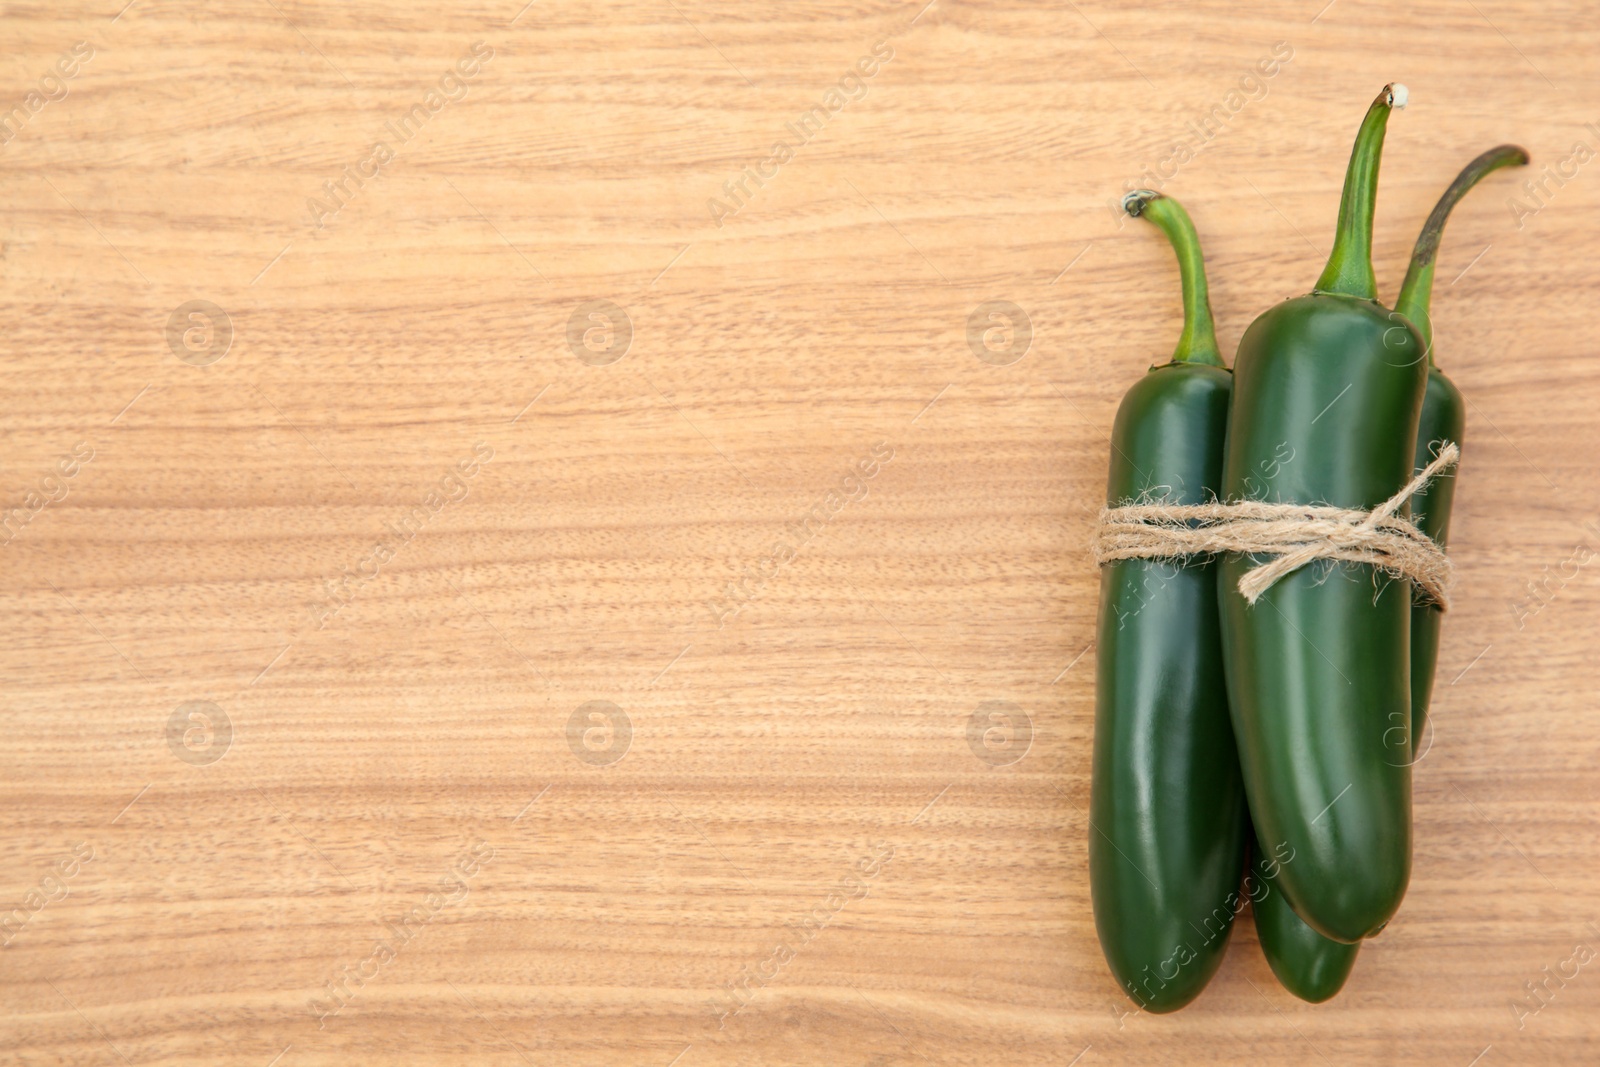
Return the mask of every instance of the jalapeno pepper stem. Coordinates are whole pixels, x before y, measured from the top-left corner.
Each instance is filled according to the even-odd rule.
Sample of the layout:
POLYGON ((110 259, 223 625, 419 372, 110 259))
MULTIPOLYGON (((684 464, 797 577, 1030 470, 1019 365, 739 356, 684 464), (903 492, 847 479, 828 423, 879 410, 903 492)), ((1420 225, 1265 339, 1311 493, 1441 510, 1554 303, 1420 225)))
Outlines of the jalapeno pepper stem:
POLYGON ((1162 230, 1175 250, 1180 268, 1184 326, 1172 358, 1173 362, 1224 366, 1216 338, 1201 247, 1197 233, 1188 214, 1176 200, 1150 190, 1134 190, 1123 199, 1123 208, 1132 217, 1146 217, 1162 230))
POLYGON ((1371 246, 1379 169, 1387 122, 1392 109, 1405 107, 1408 93, 1403 85, 1391 84, 1384 87, 1370 107, 1359 130, 1350 158, 1344 183, 1335 242, 1328 261, 1314 288, 1319 292, 1344 294, 1375 300, 1377 295, 1376 282, 1371 260, 1371 246))
POLYGON ((1430 305, 1437 251, 1445 225, 1454 206, 1485 176, 1501 167, 1528 164, 1529 156, 1526 150, 1515 144, 1503 144, 1482 153, 1463 168, 1440 198, 1424 224, 1417 240, 1395 309, 1412 322, 1425 343, 1430 365, 1433 365, 1430 305))

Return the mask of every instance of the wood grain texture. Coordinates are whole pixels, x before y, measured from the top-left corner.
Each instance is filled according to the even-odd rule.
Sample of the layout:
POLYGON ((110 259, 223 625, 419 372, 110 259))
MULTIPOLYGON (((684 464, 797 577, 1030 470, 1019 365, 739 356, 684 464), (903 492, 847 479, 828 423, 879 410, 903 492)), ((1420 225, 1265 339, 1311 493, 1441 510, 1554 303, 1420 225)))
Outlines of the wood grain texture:
POLYGON ((668 1, 403 5, 316 0, 7 3, 0 107, 24 109, 0 155, 6 356, 0 371, 0 625, 0 905, 15 907, 0 955, 0 1061, 23 1064, 712 1064, 1593 1063, 1600 1041, 1600 963, 1556 984, 1580 945, 1600 949, 1594 665, 1600 384, 1589 319, 1600 265, 1600 17, 1580 3, 1184 5, 668 1), (1493 142, 1528 145, 1531 173, 1494 176, 1456 212, 1440 258, 1436 345, 1470 404, 1452 550, 1461 578, 1443 642, 1433 744, 1416 772, 1416 873, 1403 909, 1332 1004, 1307 1007, 1278 989, 1246 920, 1206 995, 1176 1017, 1133 1015, 1099 956, 1085 856, 1097 575, 1086 557, 1117 399, 1178 332, 1177 271, 1153 230, 1119 223, 1109 203, 1220 106, 1228 117, 1169 180, 1205 239, 1224 349, 1264 306, 1308 288, 1328 248, 1349 140, 1373 91, 1395 79, 1413 94, 1390 128, 1375 252, 1384 297, 1393 299, 1416 228, 1457 167, 1493 142), (969 345, 969 317, 987 300, 1023 308, 1032 339, 985 361, 969 345), (1582 145, 1578 161, 1518 218, 1507 198, 1582 145), (1280 41, 1294 56, 1235 108, 1227 96, 1280 41), (817 105, 828 120, 773 171, 772 146, 817 105), (595 300, 626 309, 627 331, 573 315, 595 300), (80 40, 94 52, 71 79, 43 81, 80 40), (194 299, 222 308, 212 324, 170 318, 194 299), (383 140, 393 156, 359 186, 349 179, 383 140), (879 41, 893 57, 847 79, 879 41), (1017 729, 983 734, 997 706, 1017 729))

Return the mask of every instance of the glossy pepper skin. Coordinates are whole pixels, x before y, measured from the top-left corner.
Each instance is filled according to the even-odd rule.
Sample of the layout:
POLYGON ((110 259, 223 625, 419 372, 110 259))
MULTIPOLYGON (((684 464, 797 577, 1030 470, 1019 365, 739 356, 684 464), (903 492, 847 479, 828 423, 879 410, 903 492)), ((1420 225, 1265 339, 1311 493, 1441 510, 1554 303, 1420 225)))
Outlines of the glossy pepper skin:
MULTIPOLYGON (((1333 997, 1342 989, 1354 966, 1360 947, 1359 943, 1347 944, 1326 938, 1307 925, 1294 911, 1277 881, 1283 867, 1281 857, 1257 843, 1252 850, 1252 882, 1250 887, 1255 927, 1263 953, 1279 982, 1297 998, 1313 1003, 1321 1003, 1333 997)), ((1289 853, 1286 860, 1293 863, 1293 854, 1289 853)))
MULTIPOLYGON (((1276 879, 1296 911, 1316 933, 1349 944, 1380 930, 1398 909, 1408 883, 1411 857, 1410 686, 1410 586, 1384 578, 1367 565, 1314 563, 1284 577, 1250 606, 1236 586, 1257 561, 1234 553, 1218 563, 1223 641, 1232 718, 1249 806, 1259 840, 1291 847, 1295 854, 1276 879)), ((1372 219, 1383 135, 1391 107, 1404 102, 1403 87, 1386 87, 1367 112, 1350 159, 1333 253, 1312 294, 1283 302, 1258 317, 1242 337, 1236 361, 1223 483, 1224 498, 1371 508, 1395 494, 1409 479, 1426 376, 1425 345, 1410 324, 1378 303, 1370 256, 1372 219)))
MULTIPOLYGON (((1413 465, 1420 470, 1435 458, 1441 443, 1448 440, 1462 446, 1465 427, 1464 400, 1459 390, 1436 366, 1432 345, 1430 305, 1436 255, 1445 225, 1453 208, 1483 177, 1502 167, 1526 165, 1530 159, 1525 149, 1508 143, 1486 151, 1465 166, 1438 201, 1419 234, 1395 310, 1409 320, 1423 340, 1428 356, 1428 379, 1419 425, 1413 465)), ((1411 637, 1411 728, 1414 748, 1420 744, 1435 675, 1443 612, 1436 604, 1418 603, 1412 608, 1411 637)), ((1412 521, 1443 548, 1447 541, 1455 484, 1454 470, 1417 493, 1411 500, 1412 521)))
MULTIPOLYGON (((1177 561, 1128 560, 1102 567, 1097 649, 1096 708, 1089 841, 1091 888, 1098 936, 1112 972, 1129 997, 1150 1012, 1178 1010, 1198 995, 1220 964, 1238 908, 1247 822, 1223 679, 1213 564, 1208 560, 1177 561)), ((1184 504, 1206 502, 1221 484, 1222 452, 1231 381, 1217 351, 1197 237, 1178 202, 1141 190, 1124 201, 1128 212, 1157 222, 1176 247, 1183 277, 1185 328, 1172 362, 1153 367, 1123 398, 1114 422, 1107 500, 1111 506, 1146 497, 1184 504)))

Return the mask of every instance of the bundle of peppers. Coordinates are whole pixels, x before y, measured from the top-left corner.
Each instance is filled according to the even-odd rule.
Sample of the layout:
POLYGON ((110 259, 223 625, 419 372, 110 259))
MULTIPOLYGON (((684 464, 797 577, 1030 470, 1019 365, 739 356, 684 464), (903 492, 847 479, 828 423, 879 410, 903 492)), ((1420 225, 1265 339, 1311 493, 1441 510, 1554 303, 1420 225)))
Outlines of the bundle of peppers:
MULTIPOLYGON (((1114 977, 1133 1001, 1152 1013, 1174 1011, 1197 997, 1220 964, 1236 916, 1249 900, 1262 949, 1281 984, 1305 1001, 1324 1002, 1344 986, 1362 941, 1380 932, 1396 913, 1410 878, 1412 769, 1432 687, 1443 610, 1366 564, 1323 560, 1289 573, 1248 604, 1237 584, 1264 556, 1232 553, 1109 562, 1102 568, 1089 858, 1096 929, 1114 977)), ((1185 323, 1171 361, 1155 366, 1125 394, 1114 421, 1107 506, 1153 501, 1179 505, 1248 501, 1372 509, 1400 491, 1446 442, 1462 442, 1464 399, 1433 362, 1429 309, 1437 244, 1452 207, 1488 172, 1529 159, 1521 148, 1503 144, 1471 161, 1446 191, 1422 228, 1395 308, 1378 302, 1371 243, 1379 164, 1389 114, 1405 104, 1405 89, 1386 85, 1366 114, 1349 160, 1333 251, 1312 292, 1266 310, 1245 332, 1230 373, 1218 352, 1198 236, 1178 201, 1147 190, 1129 194, 1123 207, 1159 227, 1177 252, 1185 323)), ((1454 479, 1444 477, 1410 499, 1410 520, 1442 547, 1447 537, 1454 479)))

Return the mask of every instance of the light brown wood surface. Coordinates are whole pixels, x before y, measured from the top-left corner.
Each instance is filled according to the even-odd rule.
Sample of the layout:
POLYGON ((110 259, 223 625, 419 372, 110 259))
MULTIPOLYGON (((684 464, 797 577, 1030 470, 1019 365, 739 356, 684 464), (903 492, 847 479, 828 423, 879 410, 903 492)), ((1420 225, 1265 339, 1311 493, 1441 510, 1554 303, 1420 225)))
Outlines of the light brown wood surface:
POLYGON ((1600 960, 1533 1001, 1526 986, 1600 946, 1596 685, 1597 411, 1594 299, 1600 260, 1600 17, 1587 5, 1490 2, 1160 6, 1028 3, 474 3, 98 1, 4 5, 0 107, 24 109, 0 155, 4 360, 0 373, 0 540, 0 905, 15 909, 0 954, 0 1062, 24 1064, 724 1064, 1593 1063, 1600 1054, 1600 960), (1416 870, 1403 909, 1332 1004, 1309 1007, 1277 987, 1246 918, 1208 992, 1177 1016, 1136 1015, 1114 985, 1096 942, 1085 870, 1097 575, 1086 555, 1118 397, 1175 340, 1180 320, 1173 256, 1152 227, 1119 221, 1109 204, 1236 89, 1280 41, 1294 53, 1169 181, 1205 239, 1223 348, 1269 303, 1307 290, 1326 255, 1352 132, 1384 81, 1407 83, 1412 105, 1390 123, 1374 258, 1391 301, 1421 218, 1462 162, 1500 140, 1531 149, 1529 173, 1494 176, 1458 210, 1444 241, 1435 306, 1437 350, 1470 402, 1452 550, 1460 584, 1444 636, 1432 747, 1416 771, 1416 870), (984 301, 1012 301, 1032 324, 1027 349, 976 358, 967 320, 984 301), (772 174, 772 145, 842 80, 855 96, 772 174), (381 141, 395 156, 317 225, 307 204, 381 141), (388 131, 464 57, 475 73, 404 143, 388 131), (600 299, 626 309, 633 336, 601 328, 568 344, 573 313, 600 299), (718 226, 706 202, 758 163, 767 175, 718 226), (222 308, 233 336, 184 318, 169 344, 168 319, 194 299, 222 308), (1519 220, 1508 198, 1587 145, 1519 220), (985 732, 992 701, 1012 708, 1014 733, 985 732), (892 58, 846 79, 877 42, 892 58), (780 568, 766 559, 786 536, 799 548, 780 568))

